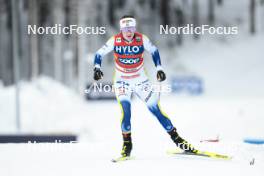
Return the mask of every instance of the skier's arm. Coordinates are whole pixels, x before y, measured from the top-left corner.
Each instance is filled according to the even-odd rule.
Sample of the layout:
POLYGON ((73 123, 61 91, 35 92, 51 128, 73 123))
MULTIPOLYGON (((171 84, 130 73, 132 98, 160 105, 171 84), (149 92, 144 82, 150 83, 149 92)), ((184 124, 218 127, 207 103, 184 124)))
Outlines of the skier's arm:
POLYGON ((165 80, 166 78, 166 74, 164 72, 162 67, 161 66, 161 62, 159 52, 156 46, 151 43, 147 36, 143 35, 143 44, 145 49, 150 53, 151 53, 153 61, 156 67, 157 71, 157 78, 159 82, 160 80, 160 82, 165 80))
POLYGON ((152 44, 152 43, 146 35, 143 35, 143 41, 144 49, 145 49, 150 53, 151 53, 153 61, 157 70, 162 70, 160 57, 159 52, 156 46, 152 44))
POLYGON ((96 52, 94 60, 94 67, 96 68, 100 68, 101 66, 102 58, 107 54, 113 50, 114 46, 114 37, 111 37, 100 49, 96 52))
POLYGON ((102 47, 96 52, 94 60, 94 80, 98 81, 96 80, 102 79, 103 75, 103 73, 100 68, 101 68, 101 64, 103 56, 104 56, 113 50, 114 46, 114 37, 112 37, 102 46, 104 47, 102 47))

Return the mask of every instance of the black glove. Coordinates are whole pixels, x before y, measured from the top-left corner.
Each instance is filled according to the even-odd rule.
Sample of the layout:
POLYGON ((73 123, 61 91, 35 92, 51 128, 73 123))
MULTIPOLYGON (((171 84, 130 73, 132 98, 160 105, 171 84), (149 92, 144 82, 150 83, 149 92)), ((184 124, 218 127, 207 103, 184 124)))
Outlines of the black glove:
POLYGON ((157 73, 157 80, 160 82, 164 81, 166 78, 166 74, 161 70, 160 69, 157 73))
POLYGON ((94 80, 98 81, 98 80, 103 78, 103 72, 99 69, 101 68, 96 68, 95 66, 94 71, 94 80))

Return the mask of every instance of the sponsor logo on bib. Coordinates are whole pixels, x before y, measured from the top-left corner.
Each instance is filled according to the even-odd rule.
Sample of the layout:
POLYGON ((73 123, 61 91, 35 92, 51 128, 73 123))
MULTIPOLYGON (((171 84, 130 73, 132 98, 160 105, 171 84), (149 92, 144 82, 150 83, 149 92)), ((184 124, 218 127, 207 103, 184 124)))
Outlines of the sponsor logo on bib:
POLYGON ((120 53, 124 53, 128 54, 133 53, 138 53, 140 51, 140 47, 143 47, 141 46, 115 46, 115 52, 120 53))
POLYGON ((124 64, 130 65, 138 63, 140 60, 140 58, 119 58, 119 61, 124 64))
POLYGON ((117 37, 116 39, 116 43, 121 43, 121 37, 117 37))

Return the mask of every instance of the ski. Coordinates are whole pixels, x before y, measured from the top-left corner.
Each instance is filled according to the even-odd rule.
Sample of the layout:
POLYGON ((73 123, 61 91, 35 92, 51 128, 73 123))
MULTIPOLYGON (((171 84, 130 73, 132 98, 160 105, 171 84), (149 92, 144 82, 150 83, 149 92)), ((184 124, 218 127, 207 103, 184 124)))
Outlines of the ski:
POLYGON ((167 154, 172 155, 183 155, 198 156, 212 158, 218 159, 231 160, 232 158, 231 156, 225 155, 220 154, 211 152, 203 151, 198 151, 197 153, 193 153, 187 152, 177 149, 170 149, 172 150, 167 150, 167 154))
POLYGON ((115 163, 124 161, 131 160, 134 158, 130 156, 124 157, 123 156, 110 160, 115 163))

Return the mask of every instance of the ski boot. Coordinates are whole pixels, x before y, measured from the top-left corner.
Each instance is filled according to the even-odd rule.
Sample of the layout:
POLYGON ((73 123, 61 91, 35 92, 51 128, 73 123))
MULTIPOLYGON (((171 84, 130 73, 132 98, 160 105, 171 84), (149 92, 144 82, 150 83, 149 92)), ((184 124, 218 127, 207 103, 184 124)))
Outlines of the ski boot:
POLYGON ((123 145, 121 153, 122 157, 129 157, 132 149, 132 146, 131 133, 122 133, 123 137, 123 145))
POLYGON ((171 131, 167 133, 171 136, 171 138, 176 145, 178 147, 184 151, 187 152, 192 153, 196 153, 199 151, 197 150, 190 144, 185 140, 179 136, 179 134, 177 132, 176 128, 175 128, 171 131))

